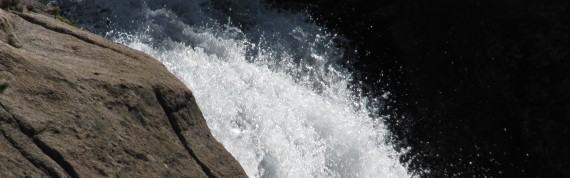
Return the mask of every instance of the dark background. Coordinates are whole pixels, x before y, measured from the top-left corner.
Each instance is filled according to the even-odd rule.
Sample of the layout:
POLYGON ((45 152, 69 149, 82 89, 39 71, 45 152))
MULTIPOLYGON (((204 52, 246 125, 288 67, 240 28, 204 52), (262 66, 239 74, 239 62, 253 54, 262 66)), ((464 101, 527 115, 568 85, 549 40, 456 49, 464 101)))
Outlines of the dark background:
POLYGON ((386 121, 392 135, 392 141, 397 148, 411 148, 400 160, 409 164, 410 170, 424 177, 570 177, 569 155, 570 151, 570 47, 570 3, 558 0, 531 1, 527 0, 379 0, 375 1, 355 0, 267 0, 279 8, 307 11, 313 16, 315 21, 351 39, 350 46, 358 50, 353 68, 360 74, 355 77, 371 86, 370 94, 377 95, 389 90, 392 94, 383 114, 392 114, 386 121))

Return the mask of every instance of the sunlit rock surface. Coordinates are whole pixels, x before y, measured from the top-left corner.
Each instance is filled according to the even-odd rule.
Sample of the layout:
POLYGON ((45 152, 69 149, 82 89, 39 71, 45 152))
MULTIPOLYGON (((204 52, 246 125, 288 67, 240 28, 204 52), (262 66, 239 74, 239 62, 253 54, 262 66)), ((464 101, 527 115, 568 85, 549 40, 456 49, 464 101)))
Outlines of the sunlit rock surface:
POLYGON ((0 40, 0 84, 7 84, 8 88, 0 96, 0 173, 0 177, 175 177, 247 177, 239 164, 211 134, 190 90, 165 69, 162 64, 146 54, 112 42, 61 22, 52 17, 33 12, 27 8, 18 12, 0 10, 1 27, 0 40))

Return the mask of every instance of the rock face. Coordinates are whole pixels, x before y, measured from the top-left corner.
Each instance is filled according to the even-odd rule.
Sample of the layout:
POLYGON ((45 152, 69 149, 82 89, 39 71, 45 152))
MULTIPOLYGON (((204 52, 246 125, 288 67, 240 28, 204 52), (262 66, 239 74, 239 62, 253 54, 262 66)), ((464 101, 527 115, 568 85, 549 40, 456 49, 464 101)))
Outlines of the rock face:
POLYGON ((9 12, 0 10, 0 82, 9 86, 0 96, 0 161, 0 177, 206 177, 247 177, 239 164, 211 134, 191 92, 157 61, 149 56, 68 25, 50 17, 31 12, 9 12))

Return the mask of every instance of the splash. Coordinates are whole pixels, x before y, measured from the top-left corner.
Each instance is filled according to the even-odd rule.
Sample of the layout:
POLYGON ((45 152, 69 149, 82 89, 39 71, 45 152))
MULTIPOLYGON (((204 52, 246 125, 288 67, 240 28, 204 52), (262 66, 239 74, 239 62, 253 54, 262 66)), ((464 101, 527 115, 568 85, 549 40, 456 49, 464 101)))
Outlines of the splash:
POLYGON ((336 47, 335 40, 344 40, 340 37, 326 32, 316 25, 308 22, 303 14, 277 11, 267 7, 259 0, 246 0, 237 2, 220 0, 170 1, 135 0, 127 1, 93 0, 89 1, 66 1, 71 13, 85 28, 105 35, 109 38, 154 56, 192 90, 213 134, 241 164, 250 177, 409 177, 404 166, 398 163, 397 154, 385 141, 386 131, 381 118, 375 115, 379 108, 370 103, 369 99, 358 94, 358 86, 353 86, 350 73, 339 64, 343 62, 343 50, 336 47))

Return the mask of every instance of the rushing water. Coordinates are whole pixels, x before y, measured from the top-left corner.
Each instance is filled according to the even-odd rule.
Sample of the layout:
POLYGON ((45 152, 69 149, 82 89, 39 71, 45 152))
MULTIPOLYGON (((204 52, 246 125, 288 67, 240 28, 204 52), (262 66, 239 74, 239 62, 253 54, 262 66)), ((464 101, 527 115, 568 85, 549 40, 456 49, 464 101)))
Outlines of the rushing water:
POLYGON ((112 0, 78 0, 60 2, 72 17, 78 20, 82 27, 149 54, 161 61, 165 66, 192 90, 213 134, 241 164, 250 177, 409 177, 404 166, 398 163, 398 154, 385 142, 386 132, 382 120, 375 114, 379 108, 358 93, 358 86, 352 86, 350 73, 339 65, 343 59, 343 50, 337 48, 335 42, 343 38, 326 32, 320 27, 307 21, 303 14, 277 11, 266 7, 258 0, 227 1, 223 0, 145 0, 116 1, 112 0))

